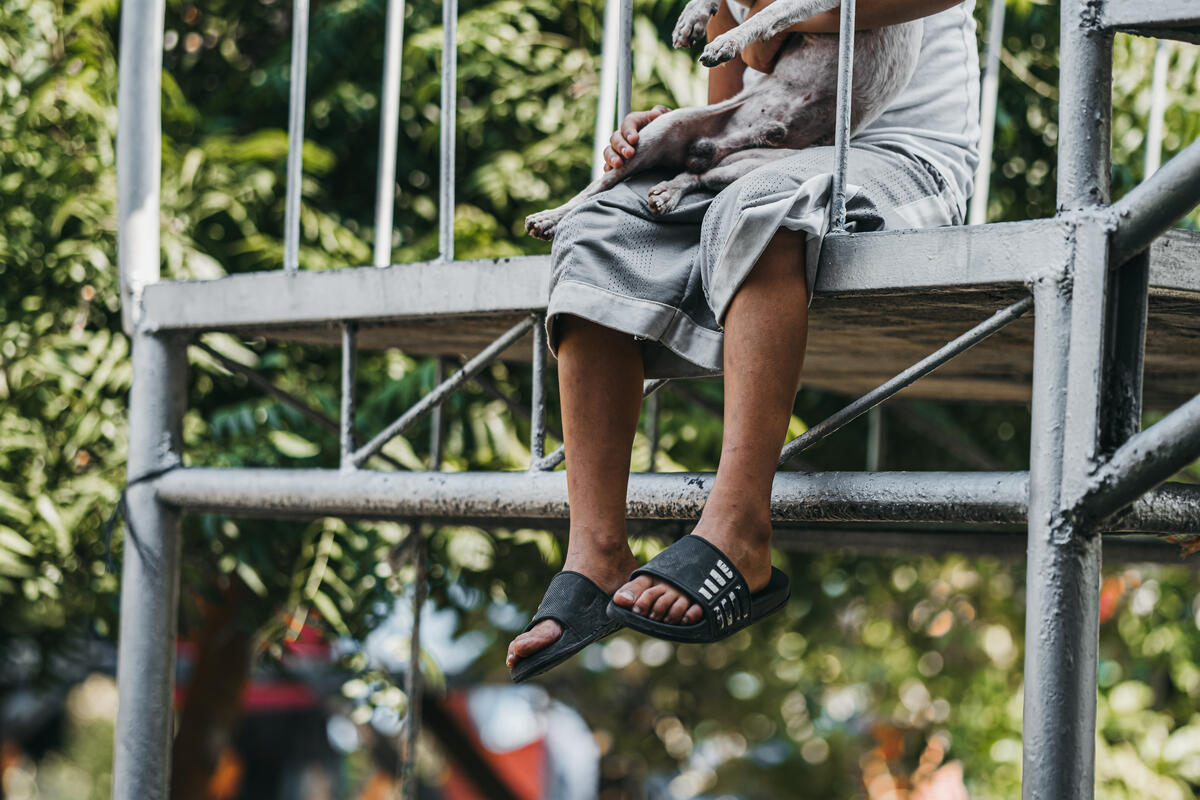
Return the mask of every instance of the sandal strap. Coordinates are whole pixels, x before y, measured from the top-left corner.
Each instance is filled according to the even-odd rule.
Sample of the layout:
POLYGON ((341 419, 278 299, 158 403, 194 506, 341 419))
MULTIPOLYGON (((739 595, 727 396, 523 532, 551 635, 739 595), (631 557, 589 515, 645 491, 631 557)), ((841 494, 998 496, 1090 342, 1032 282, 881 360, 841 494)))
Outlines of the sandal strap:
POLYGON ((524 631, 529 631, 538 623, 548 619, 556 621, 566 630, 581 634, 609 624, 605 610, 611 598, 590 579, 576 571, 561 571, 551 581, 536 612, 524 631))
POLYGON ((704 616, 714 636, 721 635, 732 626, 740 627, 748 623, 751 613, 751 595, 744 577, 728 557, 718 547, 698 536, 686 534, 642 567, 634 571, 633 575, 649 575, 669 582, 703 608, 704 616))

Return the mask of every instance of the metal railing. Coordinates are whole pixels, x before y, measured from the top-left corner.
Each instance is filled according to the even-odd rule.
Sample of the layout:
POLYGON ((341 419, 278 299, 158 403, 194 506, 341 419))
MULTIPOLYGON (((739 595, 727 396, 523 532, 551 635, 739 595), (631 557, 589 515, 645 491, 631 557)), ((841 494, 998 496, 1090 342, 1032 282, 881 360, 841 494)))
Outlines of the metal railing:
MULTIPOLYGON (((1059 191, 1062 263, 1047 263, 1032 252, 1027 277, 1032 291, 783 446, 781 464, 1033 309, 1035 314, 1032 460, 1028 473, 778 473, 771 513, 777 521, 934 522, 1025 524, 1029 534, 1024 789, 1027 798, 1091 797, 1100 536, 1101 530, 1194 531, 1200 524, 1200 491, 1177 485, 1154 487, 1200 453, 1200 399, 1193 399, 1152 427, 1139 431, 1148 266, 1147 245, 1200 201, 1200 143, 1193 143, 1115 205, 1109 205, 1111 30, 1097 22, 1096 0, 1063 0, 1059 191)), ((339 470, 182 469, 180 436, 190 332, 142 326, 143 288, 159 279, 159 102, 164 0, 127 0, 122 20, 118 158, 119 244, 125 327, 134 341, 128 500, 130 543, 124 550, 120 690, 113 796, 119 800, 164 798, 166 794, 181 512, 493 519, 551 519, 567 515, 563 446, 546 454, 546 344, 544 311, 529 312, 448 377, 441 370, 431 392, 366 442, 354 428, 358 329, 356 321, 343 319, 340 420, 335 420, 201 343, 207 355, 339 436, 339 470), (442 403, 474 377, 486 382, 485 368, 532 332, 529 470, 523 473, 433 475, 440 468, 442 403), (382 448, 425 416, 433 417, 430 472, 363 470, 372 457, 399 469, 382 448)), ((404 1, 388 0, 373 264, 390 266, 404 1)), ((632 85, 632 0, 614 0, 606 7, 593 169, 614 122, 629 111, 632 85)), ((438 267, 454 260, 456 0, 443 0, 438 267)), ((295 0, 283 270, 298 271, 308 1, 295 0)), ((712 476, 641 474, 630 480, 629 515, 638 519, 689 519, 700 513, 712 476)), ((834 236, 844 237, 853 46, 854 1, 842 3, 834 190, 831 197, 834 236)), ((416 788, 410 774, 420 709, 419 629, 424 551, 422 528, 414 525, 411 553, 417 568, 409 691, 413 723, 406 738, 405 791, 416 788)), ((984 153, 991 153, 1005 4, 998 0, 992 10, 983 85, 984 153)), ((1160 49, 1155 72, 1155 117, 1161 120, 1168 57, 1160 49)), ((982 162, 972 221, 986 217, 988 156, 982 162)), ((647 404, 652 473, 659 439, 657 401, 647 404)), ((1163 136, 1159 123, 1147 150, 1147 173, 1163 136)), ((656 379, 643 386, 648 398, 668 382, 656 379)), ((1122 0, 1120 24, 1127 27, 1132 5, 1122 0)))

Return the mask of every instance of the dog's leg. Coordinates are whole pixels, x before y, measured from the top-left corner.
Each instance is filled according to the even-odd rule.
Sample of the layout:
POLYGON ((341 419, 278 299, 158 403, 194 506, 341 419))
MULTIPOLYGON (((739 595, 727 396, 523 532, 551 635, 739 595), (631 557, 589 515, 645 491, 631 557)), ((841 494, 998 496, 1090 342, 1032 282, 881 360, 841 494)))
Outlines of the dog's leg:
POLYGON ((660 182, 650 190, 648 201, 651 212, 659 215, 668 213, 675 208, 687 194, 699 188, 707 189, 716 192, 725 188, 741 177, 759 166, 784 157, 790 152, 771 148, 757 148, 733 153, 712 169, 700 174, 685 172, 667 181, 660 182))
POLYGON ((765 120, 750 127, 712 137, 703 137, 695 140, 689 145, 686 168, 689 172, 703 173, 720 164, 733 154, 751 149, 774 147, 782 143, 789 133, 789 126, 779 120, 765 120))
POLYGON ((685 48, 702 40, 706 37, 707 26, 711 18, 717 13, 721 0, 691 0, 680 15, 673 32, 673 45, 678 48, 685 48))
POLYGON ((686 158, 688 144, 698 138, 714 134, 723 128, 728 119, 746 100, 742 94, 729 100, 708 106, 677 109, 656 118, 640 131, 634 155, 621 166, 604 173, 581 192, 562 206, 533 214, 526 218, 526 230, 530 235, 547 240, 553 238, 554 228, 567 213, 589 198, 614 186, 626 178, 656 166, 682 167, 686 158))
POLYGON ((747 46, 755 41, 770 39, 797 23, 838 6, 840 0, 778 0, 733 29, 715 38, 705 49, 699 60, 705 66, 712 67, 730 60, 747 46))

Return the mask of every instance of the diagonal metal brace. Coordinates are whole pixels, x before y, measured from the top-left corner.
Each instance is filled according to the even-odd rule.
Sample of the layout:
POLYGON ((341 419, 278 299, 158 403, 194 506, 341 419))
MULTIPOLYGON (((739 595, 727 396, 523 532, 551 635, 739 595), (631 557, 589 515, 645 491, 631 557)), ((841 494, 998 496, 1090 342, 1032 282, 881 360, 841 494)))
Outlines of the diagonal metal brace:
POLYGON ((1026 297, 1006 307, 921 360, 790 441, 784 447, 779 460, 780 468, 801 452, 821 441, 844 426, 934 370, 1008 325, 1025 314, 1033 305, 1033 297, 1026 297))
POLYGON ((531 315, 523 318, 469 361, 463 367, 437 386, 422 399, 349 457, 349 463, 355 468, 361 467, 366 460, 375 454, 393 438, 403 432, 443 403, 448 396, 461 387, 527 332, 535 324, 535 317, 531 315))
POLYGON ((1200 457, 1200 395, 1197 395, 1155 424, 1128 439, 1112 456, 1097 469, 1085 494, 1069 506, 1068 513, 1085 520, 1101 520, 1119 511, 1200 457))
MULTIPOLYGON (((551 471, 565 460, 565 443, 543 458, 531 464, 531 471, 551 471)), ((649 397, 669 382, 669 379, 655 379, 645 381, 643 387, 643 398, 649 397)))
MULTIPOLYGON (((203 342, 196 341, 191 344, 201 350, 218 362, 224 369, 243 378, 269 395, 294 408, 303 416, 332 433, 341 435, 342 431, 338 421, 311 406, 301 398, 277 386, 260 373, 253 369, 230 359, 203 342)), ((383 453, 377 453, 378 457, 397 469, 406 470, 405 466, 395 459, 383 453)))

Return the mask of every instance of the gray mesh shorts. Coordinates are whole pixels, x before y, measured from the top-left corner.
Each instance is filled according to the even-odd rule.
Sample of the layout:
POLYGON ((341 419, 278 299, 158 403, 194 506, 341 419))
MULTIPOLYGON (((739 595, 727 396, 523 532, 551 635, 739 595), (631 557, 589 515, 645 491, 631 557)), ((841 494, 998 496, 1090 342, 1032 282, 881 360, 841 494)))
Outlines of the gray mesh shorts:
MULTIPOLYGON (((722 369, 722 323, 728 304, 779 227, 807 232, 806 265, 810 295, 815 278, 821 240, 829 227, 828 203, 831 192, 834 156, 832 147, 812 147, 758 167, 718 193, 699 191, 688 195, 671 213, 652 215, 647 202, 649 188, 672 175, 651 171, 631 178, 581 204, 558 223, 553 244, 547 331, 551 350, 557 355, 556 319, 563 314, 575 315, 633 335, 642 341, 646 378, 694 377, 719 374, 722 369)), ((960 224, 961 215, 937 169, 902 150, 870 146, 852 148, 848 177, 847 229, 854 232, 960 224)))

